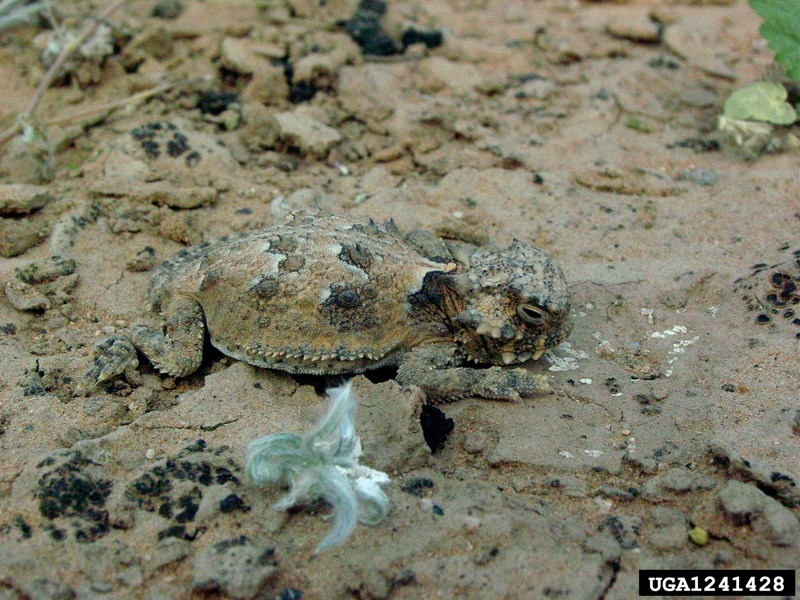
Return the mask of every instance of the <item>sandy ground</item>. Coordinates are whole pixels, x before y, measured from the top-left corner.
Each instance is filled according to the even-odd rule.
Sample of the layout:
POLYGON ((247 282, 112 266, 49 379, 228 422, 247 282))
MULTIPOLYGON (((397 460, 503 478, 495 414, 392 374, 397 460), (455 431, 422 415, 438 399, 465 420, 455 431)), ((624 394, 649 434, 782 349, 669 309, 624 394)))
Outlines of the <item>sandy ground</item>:
MULTIPOLYGON (((411 44, 402 55, 366 59, 342 26, 358 7, 350 0, 211 1, 182 3, 132 3, 109 20, 114 25, 46 96, 38 114, 44 120, 89 110, 165 83, 206 76, 128 109, 74 117, 48 127, 46 142, 6 145, 0 168, 5 185, 0 198, 0 280, 12 285, 0 303, 0 599, 359 598, 624 599, 637 597, 637 570, 644 568, 800 568, 800 303, 792 285, 800 283, 800 162, 795 151, 749 159, 721 145, 714 130, 721 104, 733 88, 769 76, 772 58, 746 2, 606 2, 473 0, 393 1, 380 21, 393 45, 411 28, 423 42, 442 29, 443 45, 411 44), (518 237, 549 250, 571 281, 574 328, 568 343, 528 368, 547 375, 555 392, 513 403, 469 399, 439 406, 455 426, 440 451, 430 453, 419 423, 422 400, 414 389, 402 389, 387 376, 355 378, 365 464, 389 472, 391 513, 378 527, 359 526, 346 545, 313 558, 310 553, 331 526, 323 503, 282 514, 271 509, 282 490, 254 488, 242 474, 248 441, 271 432, 306 430, 326 409, 319 383, 248 367, 210 349, 199 373, 178 381, 141 366, 138 377, 81 398, 72 393, 96 343, 114 330, 148 318, 142 308, 151 267, 188 244, 273 223, 291 210, 337 212, 379 220, 394 218, 402 232, 423 226, 472 243, 503 245, 518 237), (32 272, 27 266, 56 252, 76 261, 60 273, 32 272), (706 531, 708 540, 691 541, 693 527, 706 531)), ((48 28, 28 26, 0 34, 1 119, 6 126, 25 106, 44 70, 39 54, 48 28)), ((59 3, 69 26, 98 9, 86 1, 59 3)))

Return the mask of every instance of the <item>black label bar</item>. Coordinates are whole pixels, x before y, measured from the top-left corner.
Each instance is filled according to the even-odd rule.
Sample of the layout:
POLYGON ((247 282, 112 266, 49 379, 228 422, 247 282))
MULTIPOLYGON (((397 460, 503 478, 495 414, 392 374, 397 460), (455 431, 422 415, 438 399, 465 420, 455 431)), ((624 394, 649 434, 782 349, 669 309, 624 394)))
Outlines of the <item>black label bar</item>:
POLYGON ((745 596, 773 596, 787 598, 794 596, 796 592, 796 574, 794 570, 730 570, 639 570, 639 596, 745 596))

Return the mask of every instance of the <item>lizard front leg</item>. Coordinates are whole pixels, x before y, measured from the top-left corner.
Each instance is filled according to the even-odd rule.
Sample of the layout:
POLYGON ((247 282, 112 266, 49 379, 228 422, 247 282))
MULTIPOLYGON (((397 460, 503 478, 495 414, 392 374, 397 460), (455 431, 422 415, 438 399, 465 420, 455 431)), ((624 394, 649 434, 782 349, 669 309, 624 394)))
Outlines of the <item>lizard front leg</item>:
POLYGON ((186 376, 197 370, 202 360, 205 326, 202 308, 194 299, 184 296, 176 296, 167 306, 165 313, 165 322, 164 331, 160 331, 144 326, 132 327, 110 337, 96 347, 93 363, 76 388, 76 393, 83 394, 92 391, 97 385, 138 367, 137 349, 161 372, 176 377, 186 376))
POLYGON ((430 345, 416 348, 404 356, 398 369, 397 380, 401 385, 415 385, 421 388, 431 400, 451 400, 469 396, 475 396, 492 399, 516 400, 521 397, 552 391, 544 375, 531 373, 524 369, 505 370, 499 367, 480 368, 482 369, 456 366, 455 347, 450 345, 430 345))

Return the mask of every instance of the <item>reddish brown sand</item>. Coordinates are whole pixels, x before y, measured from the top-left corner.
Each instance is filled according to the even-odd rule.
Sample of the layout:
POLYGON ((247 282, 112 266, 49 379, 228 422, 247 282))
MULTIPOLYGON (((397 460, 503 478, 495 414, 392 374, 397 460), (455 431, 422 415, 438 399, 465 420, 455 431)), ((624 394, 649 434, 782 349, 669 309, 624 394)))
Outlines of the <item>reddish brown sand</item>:
MULTIPOLYGON (((367 61, 340 26, 357 8, 352 0, 187 0, 177 20, 150 17, 154 2, 132 3, 114 16, 113 55, 89 61, 47 93, 37 115, 44 121, 113 102, 163 83, 208 75, 210 80, 176 88, 127 110, 80 117, 46 128, 55 161, 52 182, 41 182, 42 164, 27 146, 5 145, 1 183, 42 184, 50 202, 34 211, 28 194, 17 214, 0 202, 0 282, 14 281, 14 269, 51 256, 47 238, 58 219, 73 213, 90 217, 75 240, 75 274, 21 288, 48 308, 21 313, 0 297, 0 599, 175 599, 203 597, 340 599, 628 599, 636 596, 638 568, 800 568, 800 323, 790 288, 771 284, 774 273, 800 278, 793 251, 800 250, 800 161, 795 150, 750 160, 716 143, 716 118, 730 90, 771 75, 772 54, 757 32, 760 21, 743 0, 608 3, 571 0, 405 0, 392 2, 382 25, 396 38, 408 27, 445 30, 441 48, 410 47, 403 56, 367 61), (513 403, 466 400, 440 406, 456 426, 440 452, 430 455, 419 428, 420 396, 389 381, 356 380, 365 464, 389 472, 391 513, 378 527, 359 526, 345 546, 312 558, 310 553, 330 528, 324 503, 285 514, 270 509, 282 491, 254 489, 242 472, 249 440, 272 432, 304 430, 324 411, 325 402, 308 382, 238 363, 210 349, 200 372, 177 382, 142 364, 138 378, 83 398, 71 394, 95 344, 113 330, 149 317, 142 308, 151 266, 190 243, 271 224, 290 210, 316 212, 319 208, 379 220, 394 218, 402 232, 423 226, 471 243, 506 244, 516 237, 544 247, 561 263, 574 291, 574 329, 567 346, 528 368, 548 374, 554 393, 513 403), (152 123, 175 124, 200 162, 183 152, 148 154, 141 133, 152 123), (203 115, 197 108, 198 90, 238 92, 240 101, 218 116, 203 115), (292 105, 281 59, 287 56, 294 69, 294 82, 309 81, 319 90, 312 100, 292 105), (690 541, 693 526, 709 533, 705 546, 690 541)), ((45 71, 33 40, 44 29, 28 25, 0 34, 0 120, 9 127, 45 71)), ((72 25, 98 9, 86 1, 63 0, 58 7, 72 25)))

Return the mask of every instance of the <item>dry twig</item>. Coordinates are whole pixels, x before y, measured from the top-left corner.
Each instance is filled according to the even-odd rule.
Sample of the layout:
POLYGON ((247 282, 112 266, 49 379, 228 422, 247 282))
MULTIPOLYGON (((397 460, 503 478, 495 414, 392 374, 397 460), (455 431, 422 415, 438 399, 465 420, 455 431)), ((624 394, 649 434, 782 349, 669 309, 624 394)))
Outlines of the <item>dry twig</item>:
POLYGON ((143 101, 174 88, 207 80, 208 76, 201 76, 173 83, 164 84, 132 95, 128 97, 85 109, 73 113, 52 118, 44 121, 48 125, 77 120, 95 113, 113 110, 131 104, 143 101))
POLYGON ((32 117, 41 102, 45 92, 71 55, 88 39, 93 35, 101 23, 105 21, 129 0, 117 0, 96 17, 87 25, 75 39, 65 45, 58 57, 41 80, 25 111, 20 114, 16 123, 0 135, 0 144, 7 142, 21 131, 22 126, 19 120, 32 117))

